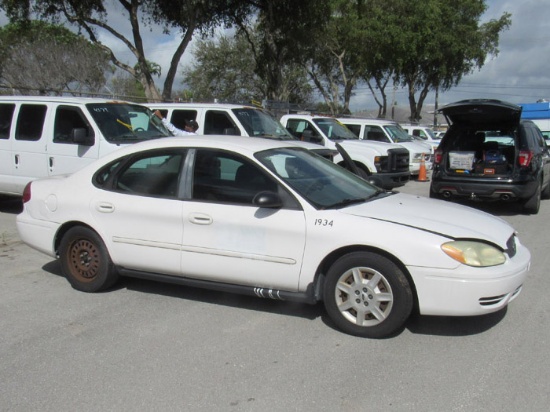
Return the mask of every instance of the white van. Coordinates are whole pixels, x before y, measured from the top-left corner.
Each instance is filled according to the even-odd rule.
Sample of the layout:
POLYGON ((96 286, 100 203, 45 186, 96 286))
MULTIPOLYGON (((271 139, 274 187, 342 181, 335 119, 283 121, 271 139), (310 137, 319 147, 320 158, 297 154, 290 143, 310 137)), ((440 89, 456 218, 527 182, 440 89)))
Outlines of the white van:
POLYGON ((0 194, 21 195, 27 183, 36 178, 75 172, 96 159, 124 145, 154 138, 166 137, 171 135, 161 122, 147 107, 133 103, 90 98, 33 96, 0 96, 0 194))
POLYGON ((186 121, 194 120, 198 123, 197 135, 235 135, 266 138, 278 140, 292 140, 294 143, 314 151, 324 157, 334 161, 339 155, 335 148, 328 148, 300 141, 293 136, 282 126, 280 122, 263 109, 252 106, 216 103, 147 103, 149 108, 160 111, 163 117, 179 129, 184 129, 186 121))
POLYGON ((341 118, 337 119, 361 139, 385 142, 398 144, 406 148, 410 154, 410 161, 409 166, 411 175, 418 175, 420 170, 421 160, 424 159, 426 170, 432 168, 432 161, 434 150, 431 145, 420 141, 416 141, 405 132, 398 123, 390 120, 359 118, 341 118))

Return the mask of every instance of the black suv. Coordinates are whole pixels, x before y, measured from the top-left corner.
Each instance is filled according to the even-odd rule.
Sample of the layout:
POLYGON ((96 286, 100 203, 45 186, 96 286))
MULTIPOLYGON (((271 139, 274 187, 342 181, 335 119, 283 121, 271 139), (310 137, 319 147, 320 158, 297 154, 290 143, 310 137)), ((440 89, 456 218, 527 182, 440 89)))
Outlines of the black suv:
POLYGON ((520 106, 497 100, 476 99, 460 101, 446 106, 439 110, 446 118, 450 126, 436 151, 430 190, 430 197, 450 199, 460 197, 476 200, 519 200, 525 213, 538 214, 541 198, 550 198, 550 152, 538 127, 532 121, 520 119, 522 110, 520 106))

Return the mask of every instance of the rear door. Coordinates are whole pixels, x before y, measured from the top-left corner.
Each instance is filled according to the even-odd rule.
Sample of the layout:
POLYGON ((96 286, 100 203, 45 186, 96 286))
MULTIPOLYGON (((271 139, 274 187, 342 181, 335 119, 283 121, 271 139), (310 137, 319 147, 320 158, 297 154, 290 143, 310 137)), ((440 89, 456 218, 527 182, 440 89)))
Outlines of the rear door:
POLYGON ((13 179, 13 171, 15 163, 15 159, 12 153, 12 142, 13 138, 12 134, 13 116, 15 109, 15 103, 2 103, 0 106, 0 193, 14 193, 15 189, 13 179))

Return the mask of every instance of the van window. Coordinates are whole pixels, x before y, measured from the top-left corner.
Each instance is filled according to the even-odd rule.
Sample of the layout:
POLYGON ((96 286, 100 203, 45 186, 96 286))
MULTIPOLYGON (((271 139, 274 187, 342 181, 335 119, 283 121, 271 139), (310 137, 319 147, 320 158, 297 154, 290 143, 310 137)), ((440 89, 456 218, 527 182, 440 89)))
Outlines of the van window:
POLYGON ((180 129, 185 129, 186 121, 192 120, 196 120, 197 116, 197 110, 178 110, 173 111, 170 121, 173 125, 180 129))
POLYGON ((71 141, 71 130, 77 128, 83 128, 87 130, 88 136, 93 136, 93 130, 86 120, 81 110, 77 107, 63 106, 59 106, 56 111, 54 127, 54 136, 53 141, 56 143, 75 143, 71 141))
POLYGON ((10 132, 15 104, 0 104, 0 139, 9 139, 10 132))
POLYGON ((361 126, 359 125, 346 124, 346 127, 353 133, 357 136, 359 137, 360 136, 361 126))
POLYGON ((24 104, 21 105, 17 121, 17 126, 16 128, 15 139, 18 140, 37 141, 41 138, 47 107, 48 106, 42 105, 24 104))
POLYGON ((383 142, 390 143, 389 139, 384 132, 381 127, 377 126, 370 126, 366 125, 364 131, 364 139, 383 142))
POLYGON ((210 134, 229 135, 240 135, 238 128, 227 113, 223 111, 208 110, 205 115, 204 134, 206 135, 210 134))

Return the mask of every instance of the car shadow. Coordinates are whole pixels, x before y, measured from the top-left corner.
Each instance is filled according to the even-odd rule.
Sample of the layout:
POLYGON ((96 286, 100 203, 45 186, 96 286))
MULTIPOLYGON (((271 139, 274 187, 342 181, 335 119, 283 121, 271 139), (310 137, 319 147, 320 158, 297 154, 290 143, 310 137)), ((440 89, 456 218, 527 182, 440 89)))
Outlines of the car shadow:
MULTIPOLYGON (((174 298, 253 311, 296 317, 312 320, 319 318, 328 327, 336 331, 341 332, 327 314, 322 303, 311 305, 303 303, 266 299, 233 293, 216 291, 188 286, 178 285, 128 277, 123 277, 111 288, 100 293, 108 293, 124 289, 146 294, 154 294, 174 298)), ((505 317, 507 307, 500 311, 486 315, 469 317, 427 316, 412 314, 402 329, 383 339, 389 339, 397 337, 406 329, 415 334, 441 336, 466 336, 480 334, 490 329, 496 325, 505 317)), ((51 274, 63 277, 58 260, 54 260, 44 265, 42 269, 51 274)), ((71 286, 67 282, 67 287, 71 286)))
POLYGON ((482 333, 496 326, 505 316, 507 312, 507 306, 499 311, 485 315, 473 316, 430 316, 413 314, 405 326, 411 333, 416 334, 442 336, 468 336, 482 333))
POLYGON ((23 209, 23 205, 21 197, 11 197, 0 195, 0 212, 3 213, 17 214, 21 213, 23 209))

